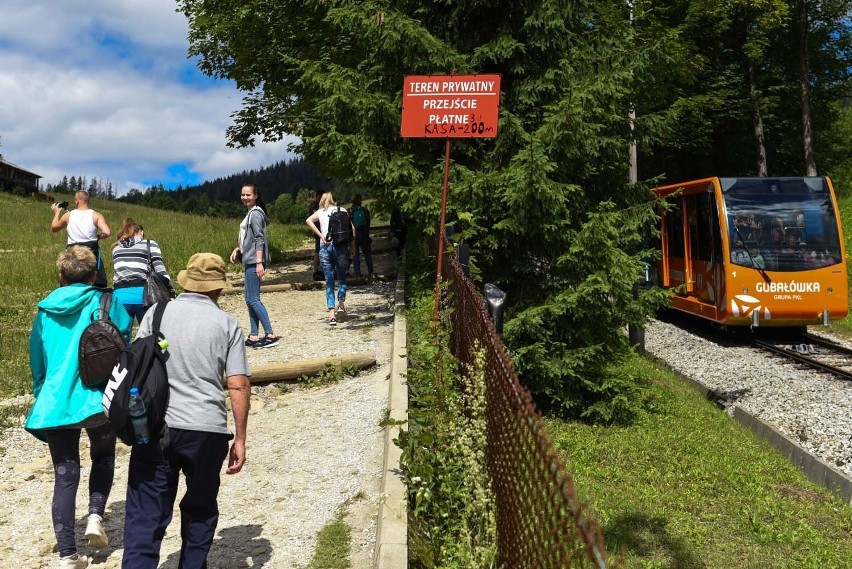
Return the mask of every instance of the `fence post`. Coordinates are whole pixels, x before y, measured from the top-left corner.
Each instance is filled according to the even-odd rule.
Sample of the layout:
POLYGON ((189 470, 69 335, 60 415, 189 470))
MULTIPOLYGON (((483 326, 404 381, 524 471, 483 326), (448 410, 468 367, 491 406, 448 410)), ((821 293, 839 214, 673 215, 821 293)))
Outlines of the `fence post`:
POLYGON ((491 283, 486 283, 484 287, 488 312, 498 334, 502 339, 503 331, 503 320, 504 304, 506 297, 506 293, 491 283))
POLYGON ((469 261, 469 245, 466 243, 458 243, 456 246, 456 251, 458 260, 464 274, 468 278, 470 278, 469 261))

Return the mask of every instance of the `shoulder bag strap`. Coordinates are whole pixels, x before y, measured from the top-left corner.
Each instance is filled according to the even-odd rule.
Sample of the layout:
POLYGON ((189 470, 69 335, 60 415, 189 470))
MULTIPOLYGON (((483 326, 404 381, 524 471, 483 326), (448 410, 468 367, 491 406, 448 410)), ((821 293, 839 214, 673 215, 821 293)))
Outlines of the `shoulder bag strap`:
POLYGON ((150 239, 146 239, 147 257, 148 273, 151 274, 154 269, 153 270, 153 265, 150 247, 150 239))
POLYGON ((92 317, 92 320, 101 319, 105 319, 109 320, 109 309, 111 304, 112 296, 112 289, 109 289, 101 293, 100 302, 100 312, 97 318, 92 317))
POLYGON ((166 306, 170 301, 168 300, 157 303, 154 308, 154 313, 152 323, 152 334, 156 336, 160 333, 160 326, 163 314, 165 310, 166 306))

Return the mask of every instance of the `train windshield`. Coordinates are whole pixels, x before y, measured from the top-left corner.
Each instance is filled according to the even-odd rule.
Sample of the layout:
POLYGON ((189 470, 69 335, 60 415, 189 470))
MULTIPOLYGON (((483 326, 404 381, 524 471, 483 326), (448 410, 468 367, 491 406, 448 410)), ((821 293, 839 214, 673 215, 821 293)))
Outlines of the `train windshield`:
POLYGON ((739 265, 779 271, 801 271, 834 265, 842 262, 837 220, 828 185, 823 177, 807 177, 802 178, 720 178, 723 193, 728 226, 732 262, 739 265))

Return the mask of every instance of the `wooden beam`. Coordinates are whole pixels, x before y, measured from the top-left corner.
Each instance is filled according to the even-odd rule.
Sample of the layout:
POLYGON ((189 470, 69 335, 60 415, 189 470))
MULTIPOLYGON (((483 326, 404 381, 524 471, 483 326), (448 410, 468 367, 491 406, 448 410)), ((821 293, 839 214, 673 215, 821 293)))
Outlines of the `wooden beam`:
POLYGON ((251 383, 258 383, 297 379, 302 376, 319 374, 329 365, 333 366, 337 374, 342 374, 344 368, 354 366, 361 369, 373 366, 376 362, 375 354, 371 352, 348 354, 326 358, 321 358, 256 366, 251 366, 252 375, 249 379, 251 383))

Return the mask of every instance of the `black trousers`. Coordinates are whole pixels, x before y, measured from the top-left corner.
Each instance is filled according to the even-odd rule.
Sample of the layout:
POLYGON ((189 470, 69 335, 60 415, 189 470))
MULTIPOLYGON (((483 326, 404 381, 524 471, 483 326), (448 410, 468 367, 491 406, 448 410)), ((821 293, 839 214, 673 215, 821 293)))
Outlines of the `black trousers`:
POLYGON ((84 242, 69 244, 68 247, 75 246, 83 246, 89 248, 94 253, 97 260, 97 271, 94 286, 102 288, 108 287, 107 274, 106 276, 105 266, 101 255, 98 241, 87 241, 89 242, 84 242))
POLYGON ((178 567, 182 569, 206 569, 207 557, 215 535, 219 514, 217 499, 220 485, 220 472, 228 451, 231 435, 169 428, 169 448, 164 459, 160 445, 155 441, 145 444, 134 444, 131 452, 126 500, 126 515, 124 533, 124 550, 122 567, 126 569, 156 569, 159 563, 160 549, 166 530, 171 521, 181 471, 185 477, 187 491, 180 502, 182 542, 178 567))

